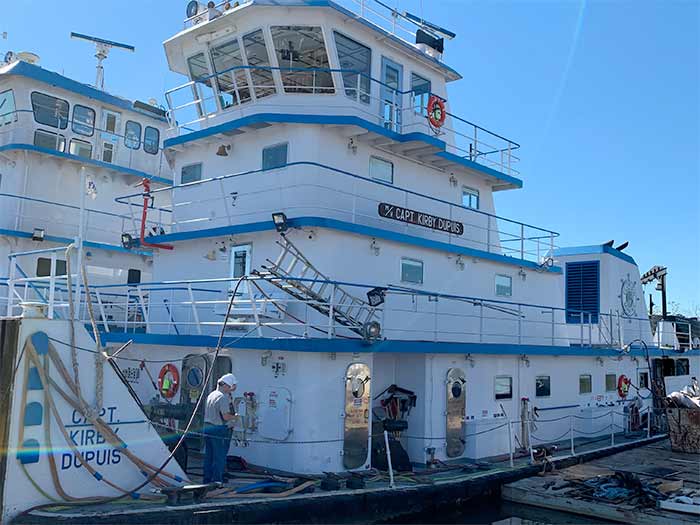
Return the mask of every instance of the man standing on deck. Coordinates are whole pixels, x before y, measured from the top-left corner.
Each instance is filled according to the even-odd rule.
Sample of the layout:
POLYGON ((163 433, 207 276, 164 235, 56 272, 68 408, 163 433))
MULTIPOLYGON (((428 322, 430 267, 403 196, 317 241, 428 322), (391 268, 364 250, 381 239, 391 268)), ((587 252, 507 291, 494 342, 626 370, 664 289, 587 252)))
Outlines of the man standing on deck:
POLYGON ((226 423, 237 417, 231 412, 230 405, 231 401, 230 394, 236 390, 237 380, 233 374, 229 373, 219 378, 216 389, 207 397, 205 408, 204 427, 205 441, 204 474, 203 483, 223 482, 223 478, 230 441, 229 430, 226 423))

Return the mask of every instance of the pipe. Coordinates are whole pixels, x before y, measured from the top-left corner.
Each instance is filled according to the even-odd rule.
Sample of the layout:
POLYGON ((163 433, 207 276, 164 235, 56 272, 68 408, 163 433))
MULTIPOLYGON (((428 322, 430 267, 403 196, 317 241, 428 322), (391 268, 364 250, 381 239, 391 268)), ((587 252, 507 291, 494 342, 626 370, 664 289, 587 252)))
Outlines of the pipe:
POLYGON ((150 243, 145 240, 145 231, 149 199, 153 199, 150 195, 150 180, 145 178, 140 182, 144 189, 143 196, 143 203, 141 223, 140 234, 140 242, 141 246, 172 250, 175 248, 171 245, 165 244, 156 244, 150 243))

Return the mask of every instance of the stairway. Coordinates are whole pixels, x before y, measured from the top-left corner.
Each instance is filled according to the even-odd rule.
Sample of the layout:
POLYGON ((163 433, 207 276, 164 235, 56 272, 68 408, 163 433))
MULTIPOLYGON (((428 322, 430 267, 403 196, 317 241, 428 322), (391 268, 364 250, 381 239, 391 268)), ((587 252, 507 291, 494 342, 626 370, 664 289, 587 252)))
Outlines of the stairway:
POLYGON ((365 336, 364 326, 376 318, 376 312, 375 308, 370 307, 367 301, 353 295, 334 283, 317 269, 289 239, 284 237, 276 243, 281 247, 281 251, 276 261, 267 260, 268 265, 263 265, 261 270, 254 270, 252 274, 266 281, 327 317, 331 317, 334 322, 345 327, 359 335, 365 336))

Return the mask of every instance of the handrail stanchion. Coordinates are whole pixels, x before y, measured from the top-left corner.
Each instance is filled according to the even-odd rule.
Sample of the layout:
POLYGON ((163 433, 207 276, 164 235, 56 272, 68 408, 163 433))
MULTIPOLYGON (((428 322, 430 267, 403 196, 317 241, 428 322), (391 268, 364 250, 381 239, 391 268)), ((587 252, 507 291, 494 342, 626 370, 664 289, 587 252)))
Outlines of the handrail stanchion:
POLYGON ((14 281, 16 274, 16 258, 11 256, 10 261, 10 273, 8 281, 7 314, 8 317, 12 316, 14 296, 15 292, 14 281))
POLYGON ((509 464, 510 468, 514 468, 514 464, 513 441, 513 432, 512 423, 509 419, 508 424, 508 428, 509 460, 509 464))
POLYGON ((333 284, 331 288, 331 295, 329 304, 328 319, 328 325, 327 336, 330 340, 333 336, 333 324, 334 310, 334 306, 337 290, 337 285, 333 284))
MULTIPOLYGON (((193 319, 195 323, 196 329, 198 334, 201 335, 202 331, 199 317, 195 302, 192 288, 191 283, 187 283, 187 288, 192 311, 193 319)), ((172 322, 175 323, 174 317, 172 322)))
POLYGON ((574 424, 574 420, 573 415, 569 415, 570 427, 570 441, 571 455, 575 457, 575 447, 574 443, 575 437, 574 424))
POLYGON ((107 317, 105 312, 104 305, 101 299, 101 295, 99 289, 95 289, 95 293, 96 297, 101 318, 102 318, 103 326, 106 333, 110 333, 109 325, 107 321, 107 317))
POLYGON ((53 319, 54 315, 54 307, 56 276, 56 266, 57 262, 56 251, 51 251, 50 268, 49 290, 48 303, 48 319, 53 319))
POLYGON ((614 421, 615 421, 614 417, 615 413, 613 408, 610 412, 611 418, 611 446, 615 446, 615 425, 614 421))
POLYGON ((524 224, 520 224, 520 239, 521 243, 520 254, 520 258, 524 260, 525 250, 525 239, 524 224))
POLYGON ((582 346, 583 348, 584 336, 584 313, 582 310, 579 314, 580 338, 580 346, 582 346))
POLYGON ((388 431, 384 430, 384 436, 386 452, 388 466, 390 478, 390 488, 395 488, 393 468, 392 463, 389 442, 388 435, 388 431))
POLYGON ((647 438, 648 440, 651 436, 651 420, 653 411, 652 407, 648 407, 647 410, 647 438))
POLYGON ((551 327, 551 342, 552 346, 555 346, 555 310, 553 306, 551 309, 552 322, 551 327))
POLYGON ((254 319, 256 324, 258 336, 262 338, 263 334, 262 329, 259 317, 256 303, 255 299, 253 295, 252 288, 248 282, 243 283, 248 290, 248 293, 250 301, 254 319))
POLYGON ((150 315, 146 308, 146 303, 144 297, 143 292, 140 285, 137 285, 136 288, 140 305, 141 310, 144 317, 144 321, 146 326, 147 331, 149 332, 151 331, 150 322, 150 315))

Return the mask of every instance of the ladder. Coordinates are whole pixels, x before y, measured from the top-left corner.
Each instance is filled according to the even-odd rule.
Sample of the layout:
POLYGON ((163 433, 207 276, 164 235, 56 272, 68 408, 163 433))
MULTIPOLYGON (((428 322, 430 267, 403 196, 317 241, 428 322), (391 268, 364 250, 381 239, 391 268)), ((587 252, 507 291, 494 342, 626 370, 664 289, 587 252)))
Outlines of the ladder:
POLYGON ((281 251, 275 262, 267 258, 268 265, 263 265, 261 270, 254 270, 252 274, 269 283, 295 298, 303 302, 336 323, 364 337, 364 326, 376 317, 376 309, 369 306, 368 302, 349 293, 320 272, 288 238, 282 236, 282 240, 276 243, 281 247, 281 251))

